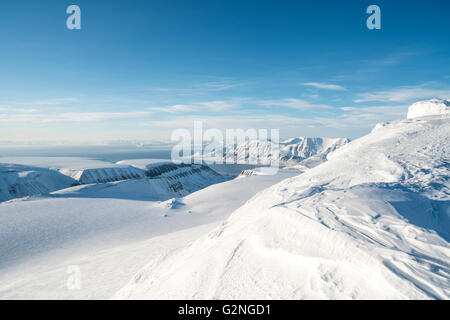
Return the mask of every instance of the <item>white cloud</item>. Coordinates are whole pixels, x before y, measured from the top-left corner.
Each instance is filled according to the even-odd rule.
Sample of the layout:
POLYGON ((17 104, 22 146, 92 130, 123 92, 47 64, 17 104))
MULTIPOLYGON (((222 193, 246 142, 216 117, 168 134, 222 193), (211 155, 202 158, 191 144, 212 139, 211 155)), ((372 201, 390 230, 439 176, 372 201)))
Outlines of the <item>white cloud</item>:
POLYGON ((317 94, 304 94, 301 96, 303 96, 313 99, 317 99, 321 97, 317 94))
POLYGON ((152 111, 153 111, 169 113, 178 113, 189 112, 198 111, 196 107, 195 106, 187 105, 171 105, 173 106, 161 107, 153 107, 147 108, 152 111))
POLYGON ((353 107, 345 107, 339 108, 345 112, 344 117, 352 117, 356 119, 362 119, 383 121, 396 120, 406 118, 407 111, 409 106, 407 105, 381 105, 377 106, 353 107))
POLYGON ((10 106, 0 105, 0 114, 4 114, 9 113, 7 114, 14 113, 34 113, 38 112, 38 110, 33 108, 19 108, 10 106))
POLYGON ((43 122, 57 122, 61 121, 72 122, 87 122, 108 120, 121 119, 140 118, 148 115, 152 113, 148 112, 72 112, 70 113, 63 113, 47 119, 43 120, 43 122))
POLYGON ((425 99, 438 98, 450 98, 450 90, 446 89, 438 89, 428 88, 423 85, 418 86, 402 87, 390 90, 373 92, 374 93, 366 93, 358 94, 359 98, 358 98, 353 101, 357 103, 368 102, 409 102, 417 100, 425 99))
POLYGON ((42 113, 14 113, 0 114, 0 122, 4 123, 8 123, 12 122, 16 123, 25 122, 43 123, 58 122, 89 122, 120 119, 140 118, 151 114, 151 112, 145 111, 143 112, 79 112, 57 113, 52 114, 42 113))
POLYGON ((55 99, 50 99, 35 101, 31 103, 34 105, 43 105, 52 106, 59 105, 63 104, 70 103, 78 102, 79 100, 75 98, 57 98, 55 99))
POLYGON ((199 112, 221 112, 232 109, 238 106, 238 104, 233 102, 223 101, 210 101, 206 102, 202 102, 191 104, 181 104, 164 107, 152 107, 148 110, 169 113, 176 113, 199 112))
POLYGON ((325 83, 313 82, 306 82, 308 83, 303 83, 303 85, 308 86, 309 86, 321 89, 329 90, 344 91, 348 89, 338 85, 325 83))
POLYGON ((241 81, 221 80, 213 81, 189 84, 185 87, 151 87, 144 89, 147 91, 162 93, 173 95, 188 96, 198 96, 207 95, 212 93, 224 91, 238 87, 240 87, 248 84, 248 82, 241 81))
POLYGON ((354 107, 341 107, 338 109, 345 111, 354 111, 359 109, 355 107, 354 107))
POLYGON ((327 109, 331 109, 334 107, 324 104, 318 104, 309 102, 305 100, 292 98, 286 98, 288 99, 270 100, 264 100, 256 101, 255 104, 266 107, 282 107, 300 110, 308 110, 327 109))

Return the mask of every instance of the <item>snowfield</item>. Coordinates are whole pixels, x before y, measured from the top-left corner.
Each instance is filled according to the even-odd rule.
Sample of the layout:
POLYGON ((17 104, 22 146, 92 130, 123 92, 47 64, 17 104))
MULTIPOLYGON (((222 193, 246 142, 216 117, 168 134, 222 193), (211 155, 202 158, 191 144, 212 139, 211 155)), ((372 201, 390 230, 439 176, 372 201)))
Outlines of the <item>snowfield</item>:
POLYGON ((149 178, 83 185, 79 185, 43 195, 11 200, 0 204, 0 299, 107 299, 128 282, 131 277, 151 259, 186 246, 215 227, 259 191, 299 172, 291 171, 281 171, 275 176, 261 176, 230 180, 202 166, 186 166, 173 170, 168 170, 166 161, 160 162, 165 166, 155 165, 155 160, 126 160, 126 162, 143 168, 158 169, 158 177, 152 170, 149 178), (81 290, 68 290, 67 283, 69 278, 68 269, 74 266, 81 271, 81 290))
POLYGON ((167 160, 139 159, 111 163, 95 159, 67 158, 0 158, 0 299, 364 299, 450 299, 450 152, 450 118, 445 100, 434 100, 413 104, 408 113, 408 119, 377 125, 370 134, 348 143, 343 140, 287 140, 286 145, 297 145, 289 154, 308 158, 278 171, 277 175, 266 175, 263 169, 247 168, 235 180, 203 165, 175 164, 167 160), (67 286, 73 268, 79 270, 80 287, 74 289, 67 286))
POLYGON ((427 116, 379 125, 373 132, 340 148, 328 156, 328 161, 298 176, 286 180, 261 192, 232 214, 228 220, 183 250, 159 256, 149 261, 147 266, 140 270, 128 284, 114 295, 113 299, 450 299, 450 249, 449 152, 450 118, 446 115, 429 109, 429 104, 423 103, 419 113, 427 116))

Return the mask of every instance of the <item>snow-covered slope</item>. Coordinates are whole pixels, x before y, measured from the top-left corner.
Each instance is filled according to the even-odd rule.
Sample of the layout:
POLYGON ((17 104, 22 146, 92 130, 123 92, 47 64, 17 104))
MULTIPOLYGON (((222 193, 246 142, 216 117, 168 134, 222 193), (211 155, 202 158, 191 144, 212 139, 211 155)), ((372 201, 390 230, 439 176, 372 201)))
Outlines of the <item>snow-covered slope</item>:
POLYGON ((57 170, 60 172, 72 178, 78 182, 76 183, 83 184, 102 183, 116 181, 131 179, 136 179, 145 177, 145 172, 142 171, 133 167, 126 167, 118 166, 116 167, 102 167, 87 169, 86 168, 80 169, 66 168, 57 170))
POLYGON ((69 187, 75 183, 75 180, 59 172, 45 168, 34 167, 15 164, 3 164, 0 159, 0 202, 15 198, 38 194, 43 194, 69 187))
POLYGON ((428 116, 446 115, 450 114, 450 100, 440 99, 434 99, 430 100, 417 102, 410 106, 408 110, 407 118, 410 119, 428 116))
MULTIPOLYGON (((19 158, 0 158, 0 202, 15 198, 48 193, 78 185, 94 184, 148 178, 153 179, 159 178, 159 181, 146 181, 148 187, 153 186, 153 198, 166 198, 174 195, 172 194, 183 195, 195 191, 210 184, 224 181, 223 177, 207 167, 203 166, 186 164, 175 164, 167 160, 143 159, 121 161, 117 163, 113 163, 102 160, 83 158, 23 157, 19 158)), ((93 188, 104 188, 99 185, 93 188)), ((149 194, 148 189, 143 192, 149 194)))
POLYGON ((165 166, 157 166, 153 169, 159 173, 154 175, 154 171, 147 171, 148 178, 138 179, 133 179, 104 183, 82 185, 57 191, 49 195, 52 197, 84 197, 107 198, 116 198, 151 201, 162 200, 166 200, 178 197, 182 197, 216 183, 224 182, 228 179, 206 166, 202 165, 180 165, 170 164, 170 170, 165 166))
POLYGON ((39 194, 44 194, 69 187, 74 185, 83 184, 100 183, 145 177, 145 171, 128 165, 120 165, 102 160, 85 158, 59 157, 2 157, 0 160, 0 201, 16 198, 39 194))
MULTIPOLYGON (((37 252, 63 243, 69 239, 79 237, 85 232, 89 233, 102 232, 102 228, 95 229, 94 225, 102 225, 106 228, 114 226, 119 229, 128 223, 125 216, 116 216, 114 206, 119 204, 122 215, 127 209, 132 211, 137 202, 165 201, 174 198, 179 198, 217 183, 229 180, 206 166, 200 165, 184 165, 177 168, 149 178, 135 179, 93 184, 78 185, 53 192, 39 197, 28 199, 18 199, 0 204, 0 268, 14 260, 22 259, 33 252, 37 252), (76 203, 75 199, 90 203, 77 208, 67 208, 76 203), (109 206, 108 212, 96 212, 96 211, 109 206), (107 214, 111 212, 111 219, 107 214)), ((130 216, 135 216, 131 211, 130 216)))
POLYGON ((126 160, 118 161, 117 164, 120 165, 127 165, 132 166, 138 168, 142 170, 150 170, 156 167, 167 164, 173 164, 173 162, 169 160, 165 159, 129 159, 131 160, 126 160))
MULTIPOLYGON (((184 247, 210 231, 259 191, 299 172, 280 170, 277 175, 255 176, 244 179, 234 179, 212 185, 182 197, 177 197, 184 191, 174 192, 163 179, 137 179, 93 185, 80 185, 45 196, 21 199, 0 203, 0 299, 106 299, 127 283, 129 279, 153 257, 184 247), (69 290, 65 285, 69 276, 68 267, 79 266, 81 274, 81 290, 69 290), (163 200, 170 196, 178 196, 163 202, 154 200, 163 200)), ((184 181, 194 188, 197 175, 186 176, 184 181)), ((132 160, 147 165, 147 160, 132 160)), ((207 182, 217 181, 211 175, 207 182)))
POLYGON ((228 221, 183 250, 154 259, 133 278, 114 298, 190 298, 200 299, 204 298, 323 299, 356 299, 377 298, 408 299, 450 299, 450 198, 449 170, 450 158, 449 147, 450 119, 443 116, 418 120, 403 120, 380 126, 370 134, 348 144, 330 154, 327 162, 261 192, 232 214, 228 221))

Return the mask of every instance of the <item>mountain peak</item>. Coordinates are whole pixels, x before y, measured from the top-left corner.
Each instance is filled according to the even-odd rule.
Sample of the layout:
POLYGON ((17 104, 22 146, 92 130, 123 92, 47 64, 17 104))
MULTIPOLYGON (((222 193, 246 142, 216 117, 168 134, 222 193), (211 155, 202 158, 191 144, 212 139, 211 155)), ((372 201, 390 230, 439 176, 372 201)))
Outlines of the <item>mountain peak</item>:
POLYGON ((415 103, 410 106, 408 110, 407 119, 419 118, 420 117, 436 115, 445 115, 450 114, 450 100, 444 99, 430 99, 432 100, 420 101, 415 103))

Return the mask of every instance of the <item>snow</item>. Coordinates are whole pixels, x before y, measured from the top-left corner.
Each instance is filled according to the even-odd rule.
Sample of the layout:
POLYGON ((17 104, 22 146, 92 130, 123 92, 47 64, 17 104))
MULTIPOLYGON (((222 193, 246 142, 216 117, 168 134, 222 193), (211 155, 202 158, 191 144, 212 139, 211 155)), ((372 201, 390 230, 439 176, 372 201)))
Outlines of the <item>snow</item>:
POLYGON ((335 150, 349 142, 349 139, 345 138, 307 138, 301 137, 299 138, 291 139, 284 141, 280 142, 280 149, 281 159, 285 161, 296 159, 300 161, 311 157, 320 155, 325 156, 335 150))
MULTIPOLYGON (((5 201, 10 199, 36 195, 45 194, 77 185, 83 185, 149 178, 166 178, 164 179, 141 182, 132 182, 114 186, 117 188, 128 189, 127 194, 140 194, 141 190, 133 187, 143 183, 142 187, 153 189, 152 195, 158 197, 171 193, 168 189, 179 188, 175 185, 181 180, 185 191, 192 192, 212 183, 221 182, 225 179, 205 166, 186 164, 175 164, 168 160, 148 159, 141 159, 121 161, 114 163, 98 159, 81 158, 24 157, 20 158, 0 158, 0 201, 5 201)), ((102 189, 106 187, 101 185, 83 189, 84 191, 94 189, 102 189)), ((182 195, 176 192, 177 197, 182 195)), ((148 191, 144 192, 148 196, 148 191)))
POLYGON ((328 155, 328 161, 295 177, 287 179, 259 193, 236 211, 222 224, 184 249, 151 259, 113 298, 118 299, 369 299, 450 299, 450 267, 449 143, 450 119, 437 116, 420 119, 397 121, 380 126, 370 134, 345 145, 328 155))
POLYGON ((117 164, 122 165, 127 165, 135 167, 140 169, 145 170, 151 169, 161 165, 172 164, 172 161, 165 159, 129 159, 131 160, 126 160, 118 161, 117 164))
POLYGON ((223 153, 223 159, 216 157, 217 151, 213 151, 210 155, 205 155, 202 159, 211 162, 219 159, 225 161, 231 160, 241 164, 251 164, 268 165, 276 160, 281 166, 290 165, 295 165, 307 159, 314 157, 316 161, 320 159, 316 164, 326 161, 326 156, 330 153, 348 143, 350 139, 344 138, 324 138, 318 137, 314 138, 298 137, 279 142, 279 152, 275 153, 272 149, 272 141, 267 141, 253 140, 240 143, 234 146, 228 146, 226 152, 223 153))
POLYGON ((444 116, 446 115, 450 115, 450 100, 440 99, 434 99, 430 100, 417 102, 410 106, 408 110, 407 119, 419 118, 427 116, 440 115, 444 116))
MULTIPOLYGON (((349 142, 349 140, 345 138, 311 138, 299 137, 280 142, 280 148, 278 160, 283 163, 288 162, 299 162, 314 156, 322 156, 326 157, 326 155, 349 142)), ((235 149, 228 153, 227 156, 231 156, 235 153, 238 160, 243 161, 249 158, 248 152, 254 148, 259 151, 258 152, 259 157, 263 159, 263 161, 274 161, 273 156, 271 153, 270 142, 252 141, 238 145, 235 149)))
MULTIPOLYGON (((350 143, 345 139, 297 138, 284 141, 282 146, 285 169, 280 169, 276 175, 266 175, 264 169, 234 165, 233 171, 245 169, 237 180, 202 165, 176 164, 166 160, 152 159, 125 160, 113 163, 97 159, 69 158, 0 158, 0 227, 0 299, 279 299, 450 299, 450 221, 449 144, 450 118, 442 113, 431 115, 429 106, 414 109, 418 117, 380 124, 369 134, 350 143), (71 265, 81 270, 81 289, 70 291, 66 285, 71 265)), ((245 159, 244 146, 234 150, 245 159)), ((219 170, 228 170, 226 165, 216 165, 219 170)), ((261 151, 267 150, 263 145, 257 144, 261 151)))
POLYGON ((57 171, 43 168, 26 166, 15 164, 6 164, 0 163, 0 202, 12 199, 18 197, 23 197, 36 194, 42 194, 69 187, 75 183, 75 180, 57 171))
POLYGON ((0 176, 0 201, 3 201, 15 198, 47 193, 79 184, 89 184, 140 178, 145 177, 145 171, 128 165, 122 165, 113 163, 99 159, 62 157, 0 157, 0 169, 2 173, 7 173, 0 176))
POLYGON ((149 179, 137 179, 97 184, 80 185, 37 197, 18 199, 0 203, 0 299, 106 299, 123 286, 148 260, 181 248, 213 229, 246 201, 259 191, 299 172, 280 171, 277 176, 258 176, 235 180, 226 180, 202 166, 197 166, 197 170, 188 171, 184 166, 179 176, 173 171, 169 176, 149 179), (68 277, 67 270, 68 266, 78 266, 81 271, 81 290, 67 290, 66 283, 68 277), (178 181, 184 189, 175 191, 166 183, 178 181))

